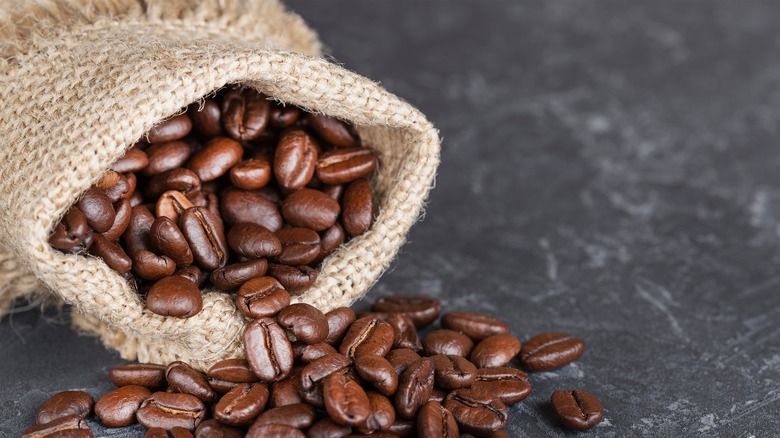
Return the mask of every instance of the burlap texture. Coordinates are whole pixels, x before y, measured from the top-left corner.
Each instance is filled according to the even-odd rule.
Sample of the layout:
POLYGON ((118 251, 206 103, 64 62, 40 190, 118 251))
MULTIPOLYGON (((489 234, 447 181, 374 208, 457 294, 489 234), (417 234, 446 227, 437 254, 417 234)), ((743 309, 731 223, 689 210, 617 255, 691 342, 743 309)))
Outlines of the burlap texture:
POLYGON ((375 223, 367 233, 351 241, 324 261, 314 287, 294 300, 308 302, 324 310, 350 304, 364 294, 393 260, 412 223, 419 217, 439 161, 439 134, 419 111, 365 78, 319 58, 320 46, 315 34, 297 16, 285 11, 275 0, 143 1, 58 0, 33 2, 0 10, 0 91, 4 101, 0 113, 0 239, 7 250, 0 250, 0 313, 10 297, 35 289, 36 278, 74 308, 74 322, 79 328, 99 334, 107 345, 118 350, 124 358, 161 363, 182 359, 203 370, 222 358, 241 356, 240 334, 244 321, 227 294, 205 290, 203 311, 191 319, 164 318, 147 311, 135 290, 98 258, 60 253, 47 245, 48 234, 63 214, 135 140, 160 121, 227 84, 242 83, 285 102, 350 121, 355 124, 365 143, 379 152, 381 165, 372 182, 376 196, 375 223))

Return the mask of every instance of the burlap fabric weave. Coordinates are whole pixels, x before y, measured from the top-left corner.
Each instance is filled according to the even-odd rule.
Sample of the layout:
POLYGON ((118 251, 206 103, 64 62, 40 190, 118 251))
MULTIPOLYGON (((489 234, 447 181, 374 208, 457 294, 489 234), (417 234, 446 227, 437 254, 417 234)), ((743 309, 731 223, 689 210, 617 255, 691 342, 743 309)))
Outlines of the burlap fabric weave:
POLYGON ((95 333, 127 359, 163 363, 182 359, 202 370, 222 358, 242 356, 240 336, 244 320, 227 294, 205 290, 203 311, 191 319, 164 318, 148 312, 134 290, 98 258, 62 254, 47 245, 48 234, 65 212, 146 130, 227 84, 242 83, 282 101, 353 122, 365 143, 379 152, 381 166, 372 181, 376 196, 375 223, 368 232, 348 243, 323 262, 318 280, 311 289, 294 300, 311 303, 324 311, 350 303, 363 295, 392 261, 409 229, 420 214, 439 162, 438 134, 420 112, 371 81, 320 58, 320 44, 313 31, 274 0, 158 0, 41 0, 0 3, 0 97, 0 240, 5 248, 0 253, 0 315, 15 296, 46 288, 74 307, 74 322, 78 327, 95 333))

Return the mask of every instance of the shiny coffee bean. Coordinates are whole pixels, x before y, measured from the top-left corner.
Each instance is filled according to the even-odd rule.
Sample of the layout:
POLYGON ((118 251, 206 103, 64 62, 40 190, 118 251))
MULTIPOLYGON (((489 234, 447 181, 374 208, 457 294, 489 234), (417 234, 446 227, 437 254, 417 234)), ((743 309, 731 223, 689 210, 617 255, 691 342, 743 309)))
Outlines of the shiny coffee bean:
POLYGON ((272 383, 270 398, 268 405, 271 408, 279 407, 303 402, 301 395, 301 376, 302 366, 295 366, 292 370, 287 378, 272 383))
POLYGON ((286 377, 291 371, 293 363, 293 354, 291 345, 283 329, 271 318, 261 318, 251 322, 245 326, 243 337, 245 351, 251 370, 264 382, 278 381, 286 377))
POLYGON ((508 405, 516 403, 526 398, 531 393, 531 386, 525 373, 518 369, 505 367, 497 367, 495 368, 481 368, 477 370, 476 380, 471 387, 478 391, 484 391, 498 398, 503 402, 508 405))
POLYGON ((280 186, 289 189, 296 190, 304 188, 313 177, 316 167, 318 156, 317 151, 318 147, 314 139, 301 130, 286 131, 281 137, 274 154, 274 174, 280 186))
POLYGON ((291 224, 298 227, 302 227, 318 231, 324 231, 335 224, 341 210, 339 204, 328 195, 318 190, 310 189, 302 189, 287 196, 282 203, 282 216, 291 224))
POLYGON ((346 125, 337 119, 328 116, 315 114, 309 114, 307 118, 310 122, 313 129, 323 140, 337 147, 350 147, 355 146, 357 142, 354 136, 350 132, 346 125))
POLYGON ((434 384, 434 362, 429 358, 421 358, 411 364, 404 372, 400 378, 397 391, 395 395, 395 405, 398 415, 408 419, 414 419, 420 407, 429 400, 434 384))
POLYGON ((349 426, 339 424, 329 418, 323 418, 314 423, 308 430, 307 435, 310 438, 345 438, 351 434, 352 430, 349 426))
POLYGON ((163 316, 169 316, 183 318, 189 318, 199 313, 203 305, 202 297, 197 285, 185 277, 179 276, 172 276, 163 278, 152 285, 147 295, 146 302, 147 308, 154 313, 163 316))
POLYGON ((463 432, 482 435, 501 430, 505 427, 508 417, 508 411, 503 402, 489 394, 467 388, 463 388, 451 392, 444 403, 444 407, 451 412, 463 432))
POLYGON ((313 407, 304 403, 297 403, 273 408, 266 411, 259 415, 253 424, 253 428, 268 424, 275 424, 286 425, 298 429, 305 429, 311 426, 316 418, 316 412, 313 407))
POLYGON ((132 261, 129 256, 125 253, 122 247, 108 240, 100 234, 95 234, 93 243, 89 250, 91 254, 102 259, 110 268, 121 274, 127 273, 132 267, 132 261))
POLYGON ((187 266, 193 263, 194 257, 187 240, 184 234, 172 219, 168 217, 162 216, 156 219, 152 225, 150 231, 150 240, 153 248, 160 254, 168 257, 174 261, 176 265, 180 267, 187 266))
POLYGON ((435 355, 430 357, 434 364, 435 372, 435 382, 437 386, 446 389, 456 389, 470 386, 476 381, 478 373, 476 366, 463 357, 455 355, 435 355))
POLYGON ((274 317, 279 311, 290 304, 290 295, 282 286, 278 281, 271 277, 260 277, 249 280, 240 287, 235 299, 238 310, 246 316, 252 318, 274 317))
POLYGON ((435 355, 453 355, 467 357, 474 347, 474 343, 466 336, 458 332, 446 329, 433 330, 423 337, 421 343, 425 354, 430 356, 435 355))
POLYGON ((371 434, 375 432, 388 429, 395 421, 395 410, 391 401, 385 395, 372 391, 366 391, 369 402, 370 412, 365 422, 361 423, 356 426, 357 431, 366 434, 371 434))
POLYGON ((428 401, 420 408, 417 419, 417 432, 419 436, 435 438, 456 438, 460 436, 456 420, 452 414, 438 402, 434 401, 428 401))
POLYGON ((428 400, 429 401, 434 401, 439 403, 443 403, 445 401, 446 397, 449 393, 449 391, 444 389, 442 389, 434 385, 434 387, 428 400))
POLYGON ((255 427, 251 427, 247 433, 246 438, 306 438, 306 434, 299 430, 289 426, 276 424, 266 424, 255 427))
POLYGON ((380 312, 394 312, 407 314, 414 322, 417 328, 422 328, 430 324, 438 317, 441 312, 441 306, 437 299, 423 296, 405 295, 395 295, 397 296, 379 297, 372 306, 372 310, 380 312))
POLYGON ((385 319, 386 322, 391 325, 394 331, 394 339, 393 348, 410 348, 416 351, 422 350, 422 346, 413 320, 407 315, 400 313, 390 313, 385 319))
POLYGON ((137 250, 131 253, 134 274, 142 279, 155 281, 174 274, 176 267, 176 263, 170 258, 166 256, 159 256, 150 251, 144 250, 137 250))
POLYGON ((99 233, 105 232, 109 230, 115 221, 115 211, 110 198, 100 189, 93 187, 85 192, 76 204, 76 206, 83 214, 89 226, 99 233))
POLYGON ((92 242, 92 233, 83 214, 76 206, 70 208, 63 218, 55 227, 49 239, 49 243, 55 248, 65 251, 75 251, 88 249, 83 244, 89 235, 92 242))
POLYGON ((464 334, 476 342, 478 342, 485 338, 490 336, 509 333, 509 328, 507 324, 497 319, 481 313, 471 312, 450 312, 442 316, 441 323, 443 328, 458 331, 464 334))
POLYGON ((36 424, 44 424, 69 415, 75 414, 82 418, 86 418, 92 411, 94 400, 90 394, 82 391, 65 391, 54 395, 48 399, 41 405, 36 414, 36 424))
POLYGON ((353 362, 341 354, 332 354, 324 356, 309 363, 302 369, 300 378, 301 384, 301 388, 305 391, 310 391, 322 383, 327 376, 336 373, 341 373, 347 369, 353 362))
POLYGON ((221 116, 221 110, 218 104, 212 99, 205 99, 201 102, 192 103, 188 108, 187 113, 192 121, 195 132, 202 138, 207 139, 223 135, 221 116))
POLYGON ((207 375, 208 382, 211 387, 218 392, 223 394, 237 386, 244 383, 252 383, 260 381, 257 377, 251 370, 248 363, 245 359, 226 359, 216 363, 208 370, 207 375))
POLYGON ((241 190, 240 189, 230 188, 221 195, 221 199, 220 210, 225 223, 232 226, 242 223, 253 223, 264 227, 273 232, 279 231, 282 227, 283 220, 278 208, 274 203, 265 198, 261 192, 241 190))
POLYGON ((343 193, 346 187, 343 183, 338 185, 324 185, 318 189, 338 202, 341 200, 343 193))
POLYGON ((333 345, 340 343, 349 326, 356 320, 355 312, 349 307, 340 307, 330 311, 325 314, 328 324, 328 335, 324 342, 333 345))
POLYGON ((162 194, 171 190, 180 191, 186 195, 192 192, 198 192, 201 188, 201 182, 197 175, 191 170, 183 168, 174 168, 153 176, 147 183, 145 193, 147 197, 156 199, 162 194))
POLYGON ((148 429, 143 438, 193 438, 194 436, 192 432, 188 430, 181 427, 174 427, 169 430, 162 428, 157 427, 148 429))
POLYGON ((599 423, 603 417, 603 408, 600 401, 594 396, 586 392, 579 390, 568 391, 560 390, 554 392, 551 397, 551 401, 553 409, 560 423, 568 428, 576 430, 586 430, 591 428, 599 423))
POLYGON ((123 175, 114 171, 107 171, 94 186, 98 189, 104 192, 107 197, 114 203, 127 196, 129 191, 131 190, 130 181, 123 175))
POLYGON ((374 150, 369 148, 359 147, 353 148, 345 148, 335 149, 325 153, 319 159, 317 164, 316 175, 323 184, 336 185, 348 183, 358 179, 366 177, 373 173, 377 166, 378 161, 374 150))
POLYGON ((536 336, 529 340, 523 347, 520 353, 520 361, 525 368, 531 371, 548 371, 560 368, 579 358, 584 351, 585 344, 581 338, 564 333, 545 333, 536 336))
POLYGON ((306 265, 314 261, 319 254, 320 250, 320 237, 316 232, 310 229, 294 227, 295 228, 286 228, 278 231, 276 234, 283 250, 275 259, 279 263, 292 266, 299 265, 306 265))
POLYGON ((363 388, 355 381, 342 374, 334 373, 324 379, 323 390, 325 408, 330 417, 337 423, 350 426, 356 426, 365 422, 370 414, 370 402, 363 388))
POLYGON ((188 143, 181 141, 170 141, 172 142, 161 143, 150 146, 146 151, 148 158, 148 165, 143 169, 141 173, 146 176, 154 176, 169 170, 182 167, 186 164, 193 152, 193 148, 188 143))
POLYGON ((320 253, 315 262, 319 262, 331 254, 341 246, 346 240, 343 227, 337 222, 331 227, 320 233, 320 253))
POLYGON ((375 387, 378 391, 387 396, 391 396, 395 393, 398 386, 398 377, 393 366, 388 360, 383 357, 371 355, 364 355, 356 358, 354 365, 358 375, 368 383, 375 387))
POLYGON ((292 332, 296 338, 309 344, 315 344, 323 341, 328 336, 328 325, 327 320, 324 314, 316 308, 306 303, 296 303, 283 308, 278 314, 276 318, 279 325, 292 332))
POLYGON ((186 363, 179 361, 175 361, 168 365, 166 372, 166 379, 170 389, 176 392, 194 395, 207 404, 214 402, 218 397, 217 393, 210 387, 207 378, 201 373, 195 370, 186 363))
POLYGON ((47 423, 33 426, 25 430, 21 434, 22 438, 56 438, 60 437, 71 438, 92 438, 93 434, 89 429, 87 422, 77 414, 74 414, 59 418, 47 423))
POLYGON ((384 357, 389 352, 392 347, 394 336, 392 327, 386 322, 376 318, 363 318, 357 320, 351 325, 344 338, 339 348, 340 353, 353 359, 363 355, 375 355, 384 357))
POLYGON ((310 345, 304 343, 301 349, 300 354, 298 357, 302 363, 309 363, 321 357, 331 354, 338 354, 337 350, 329 344, 323 342, 310 345))
POLYGON ((281 254, 282 250, 282 244, 279 238, 271 231, 263 226, 252 223, 239 223, 232 227, 227 235, 228 244, 231 249, 242 256, 252 258, 275 257, 281 254))
POLYGON ((222 225, 212 213, 203 207, 194 207, 183 212, 180 219, 180 228, 186 239, 193 254, 195 263, 203 269, 211 271, 218 269, 226 265, 228 257, 228 248, 222 225))
POLYGON ((130 363, 132 364, 120 365, 115 367, 110 370, 109 375, 110 380, 118 387, 132 385, 143 386, 153 391, 162 389, 166 386, 165 373, 167 367, 162 365, 154 364, 150 364, 130 363))
POLYGON ((470 360, 479 368, 501 367, 505 365, 520 352, 521 344, 518 338, 508 334, 490 336, 482 340, 476 345, 471 353, 470 360))
POLYGON ((271 181, 272 173, 272 167, 269 160, 260 158, 247 159, 236 164, 230 171, 229 177, 232 184, 240 189, 251 190, 258 189, 266 185, 271 181))
POLYGON ((175 427, 181 427, 193 432, 206 415, 207 411, 202 401, 196 397, 189 394, 160 392, 154 393, 142 403, 136 414, 137 419, 140 424, 147 428, 160 427, 164 429, 171 429, 175 427))
POLYGON ((221 398, 214 408, 213 414, 216 419, 225 424, 236 426, 246 426, 252 423, 261 413, 265 407, 268 400, 269 392, 267 386, 261 383, 244 383, 232 389, 221 398))
POLYGON ((421 356, 412 349, 404 348, 400 348, 398 349, 392 349, 385 357, 391 364, 394 368, 398 376, 401 376, 403 373, 412 363, 421 358, 421 356))
POLYGON ((118 202, 116 209, 115 221, 111 228, 102 235, 111 242, 117 241, 127 229, 131 218, 132 208, 128 199, 123 199, 118 202))
POLYGON ((252 279, 264 276, 267 271, 267 261, 264 259, 255 259, 227 265, 212 272, 209 277, 212 284, 218 288, 225 291, 232 291, 248 281, 252 279))
POLYGON ((192 157, 187 167, 193 171, 199 177, 202 182, 211 181, 225 174, 235 165, 240 161, 243 155, 243 147, 237 141, 223 137, 217 137, 210 141, 192 157))
POLYGON ((151 250, 150 232, 151 226, 155 220, 154 216, 144 205, 139 205, 132 208, 130 221, 126 230, 122 238, 126 249, 131 253, 137 250, 151 250))
POLYGON ((253 140, 259 137, 266 127, 270 113, 270 103, 266 97, 251 89, 246 88, 229 90, 224 95, 222 103, 222 122, 225 132, 233 139, 242 141, 253 140))
POLYGON ((269 122, 273 127, 280 128, 288 127, 297 121, 300 116, 301 111, 297 108, 292 106, 275 106, 277 105, 271 107, 269 122))
POLYGON ((120 173, 131 173, 139 172, 147 166, 149 161, 146 152, 135 146, 127 150, 127 151, 123 157, 116 161, 111 166, 111 170, 120 173))
POLYGON ((106 394, 97 401, 94 408, 95 414, 106 427, 124 427, 136 423, 136 414, 142 403, 151 396, 152 392, 146 387, 134 385, 129 385, 121 387, 106 394))
POLYGON ((177 223, 182 212, 194 206, 190 200, 182 193, 175 190, 165 192, 161 195, 156 204, 156 212, 157 218, 166 217, 170 219, 173 223, 177 223))
POLYGON ((192 130, 192 122, 186 114, 180 114, 160 123, 148 131, 146 135, 146 140, 150 143, 161 143, 180 139, 186 136, 192 130))
POLYGON ((195 438, 243 438, 245 433, 241 429, 225 425, 214 419, 209 419, 200 423, 195 430, 195 438))
POLYGON ((202 288, 204 284, 207 277, 197 266, 192 265, 177 269, 174 273, 174 275, 180 276, 185 278, 197 285, 200 288, 202 288))
POLYGON ((306 290, 316 281, 318 275, 318 271, 308 266, 289 266, 281 264, 277 264, 269 263, 267 274, 278 280, 286 290, 293 294, 297 294, 306 290))

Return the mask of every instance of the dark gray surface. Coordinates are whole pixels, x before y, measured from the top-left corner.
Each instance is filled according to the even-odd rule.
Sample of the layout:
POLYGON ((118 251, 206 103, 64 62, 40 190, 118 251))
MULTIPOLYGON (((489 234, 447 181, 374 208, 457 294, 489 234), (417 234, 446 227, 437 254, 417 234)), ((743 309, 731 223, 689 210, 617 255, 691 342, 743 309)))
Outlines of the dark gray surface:
MULTIPOLYGON (((780 245, 780 152, 776 146, 780 137, 780 5, 776 3, 631 2, 536 2, 496 1, 314 2, 298 0, 288 2, 317 30, 335 58, 420 107, 440 129, 444 140, 443 161, 425 220, 415 226, 396 265, 371 292, 369 299, 385 293, 427 293, 441 298, 446 308, 480 310, 505 318, 523 340, 540 331, 564 330, 585 338, 589 346, 581 360, 557 372, 532 375, 534 391, 528 399, 512 408, 508 432, 513 436, 568 436, 553 424, 546 402, 554 389, 581 388, 600 396, 606 409, 605 421, 590 433, 599 436, 775 436, 780 425, 780 275, 777 268, 780 245)), ((0 374, 5 382, 0 391, 0 435, 12 434, 31 424, 34 410, 48 395, 70 388, 83 388, 97 396, 110 389, 106 371, 121 361, 90 338, 78 337, 68 329, 66 318, 43 317, 35 310, 16 314, 0 323, 0 374)), ((108 431, 95 426, 97 435, 141 436, 140 429, 108 431)))

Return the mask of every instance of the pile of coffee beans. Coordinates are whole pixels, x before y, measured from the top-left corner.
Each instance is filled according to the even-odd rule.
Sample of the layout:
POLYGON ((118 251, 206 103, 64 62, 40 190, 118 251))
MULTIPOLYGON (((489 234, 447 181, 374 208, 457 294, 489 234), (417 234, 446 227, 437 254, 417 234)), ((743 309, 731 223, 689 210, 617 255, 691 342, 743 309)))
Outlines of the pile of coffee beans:
POLYGON ((90 252, 137 287, 151 311, 166 316, 189 318, 202 310, 200 289, 209 285, 231 293, 257 278, 264 285, 273 283, 294 294, 303 292, 316 280, 318 264, 351 237, 365 233, 372 223, 373 198, 368 179, 379 165, 375 151, 362 145, 353 128, 338 120, 276 103, 248 88, 225 88, 202 102, 191 105, 186 112, 157 125, 132 147, 64 216, 48 239, 53 248, 72 253, 90 252))
MULTIPOLYGON (((137 422, 148 429, 145 437, 345 437, 349 436, 406 437, 510 436, 502 431, 509 417, 507 406, 522 401, 532 392, 527 374, 515 365, 533 372, 555 370, 579 358, 585 349, 583 339, 563 333, 547 333, 534 337, 521 346, 520 339, 510 334, 508 325, 492 316, 470 312, 450 312, 442 315, 440 328, 430 328, 422 337, 417 333, 438 319, 442 308, 437 300, 421 296, 393 296, 377 299, 370 312, 356 315, 350 308, 337 308, 325 314, 307 304, 284 304, 272 293, 254 300, 251 306, 259 316, 246 325, 242 335, 247 359, 222 360, 204 374, 179 361, 164 365, 134 364, 118 366, 110 371, 109 378, 118 388, 94 402, 92 396, 82 391, 66 391, 53 396, 40 407, 36 417, 38 425, 25 430, 23 437, 92 437, 86 419, 93 413, 106 427, 126 427, 137 422)), ((553 392, 550 403, 563 426, 583 431, 598 424, 604 414, 599 399, 579 389, 553 392)))

